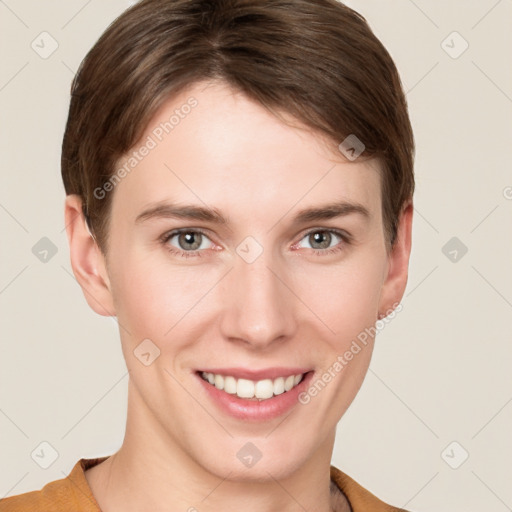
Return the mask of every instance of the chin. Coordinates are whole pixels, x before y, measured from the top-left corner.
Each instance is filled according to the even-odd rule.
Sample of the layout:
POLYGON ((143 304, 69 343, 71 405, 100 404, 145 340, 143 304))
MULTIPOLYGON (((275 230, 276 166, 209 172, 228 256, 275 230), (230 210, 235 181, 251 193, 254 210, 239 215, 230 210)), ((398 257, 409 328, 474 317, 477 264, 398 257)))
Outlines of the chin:
POLYGON ((274 479, 282 480, 289 477, 307 462, 315 451, 315 446, 308 446, 302 439, 295 439, 291 436, 287 436, 287 442, 282 441, 284 436, 276 435, 274 439, 259 437, 250 438, 246 437, 231 438, 225 443, 214 443, 206 450, 196 454, 196 462, 200 465, 209 473, 219 478, 235 482, 267 482, 274 479), (215 451, 210 450, 213 446, 217 447, 215 451))

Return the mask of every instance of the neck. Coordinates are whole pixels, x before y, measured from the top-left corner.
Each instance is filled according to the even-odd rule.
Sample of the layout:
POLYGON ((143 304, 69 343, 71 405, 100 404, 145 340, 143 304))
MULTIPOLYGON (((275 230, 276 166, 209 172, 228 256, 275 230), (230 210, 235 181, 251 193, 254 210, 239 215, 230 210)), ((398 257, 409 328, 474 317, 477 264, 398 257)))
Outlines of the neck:
POLYGON ((302 512, 306 510, 318 512, 349 511, 350 507, 344 495, 330 484, 330 462, 334 441, 334 433, 315 453, 314 457, 301 464, 291 473, 273 475, 265 470, 264 476, 254 480, 243 476, 233 479, 229 471, 225 474, 214 474, 195 461, 163 430, 162 426, 152 420, 143 404, 132 402, 129 392, 128 418, 125 438, 120 449, 104 462, 86 471, 86 479, 101 509, 106 512, 121 510, 125 512, 166 512, 170 509, 191 512, 238 511, 242 509, 246 512, 302 512))

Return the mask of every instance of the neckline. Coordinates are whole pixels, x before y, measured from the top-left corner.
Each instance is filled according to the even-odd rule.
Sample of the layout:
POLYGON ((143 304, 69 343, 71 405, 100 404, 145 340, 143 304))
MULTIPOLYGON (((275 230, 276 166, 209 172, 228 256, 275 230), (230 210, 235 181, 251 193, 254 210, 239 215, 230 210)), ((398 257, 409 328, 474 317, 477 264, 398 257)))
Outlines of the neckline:
MULTIPOLYGON (((107 460, 111 455, 92 458, 81 458, 76 464, 67 478, 72 482, 76 499, 80 505, 84 506, 86 510, 90 510, 91 505, 95 508, 94 512, 102 512, 93 494, 85 475, 85 471, 107 460)), ((352 479, 346 475, 339 469, 331 465, 330 468, 330 494, 334 500, 345 499, 349 506, 350 512, 354 510, 347 484, 352 482, 352 479), (337 498, 335 493, 338 494, 337 498)))

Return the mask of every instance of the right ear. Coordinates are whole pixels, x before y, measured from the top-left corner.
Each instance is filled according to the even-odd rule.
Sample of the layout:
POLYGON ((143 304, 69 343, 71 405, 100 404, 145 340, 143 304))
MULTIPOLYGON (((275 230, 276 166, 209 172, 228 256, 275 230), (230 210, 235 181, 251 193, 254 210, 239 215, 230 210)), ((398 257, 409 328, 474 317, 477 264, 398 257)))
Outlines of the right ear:
POLYGON ((76 279, 81 287, 88 304, 95 312, 103 316, 116 316, 110 282, 107 271, 105 258, 98 245, 88 228, 83 212, 81 197, 75 194, 69 194, 65 200, 65 223, 70 252, 71 265, 76 279))

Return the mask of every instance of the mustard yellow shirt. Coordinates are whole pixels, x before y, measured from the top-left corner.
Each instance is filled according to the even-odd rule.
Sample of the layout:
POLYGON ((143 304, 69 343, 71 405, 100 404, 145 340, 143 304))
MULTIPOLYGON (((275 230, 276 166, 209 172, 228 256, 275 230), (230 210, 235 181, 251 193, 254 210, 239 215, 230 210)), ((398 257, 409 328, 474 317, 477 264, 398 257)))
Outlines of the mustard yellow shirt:
MULTIPOLYGON (((41 490, 29 492, 5 498, 0 500, 0 512, 101 512, 85 477, 85 470, 104 461, 109 456, 90 459, 82 458, 77 462, 68 476, 62 479, 56 480, 45 485, 41 490)), ((360 485, 350 477, 332 465, 330 472, 332 482, 344 493, 350 504, 352 512, 407 512, 405 510, 387 505, 360 485)))

